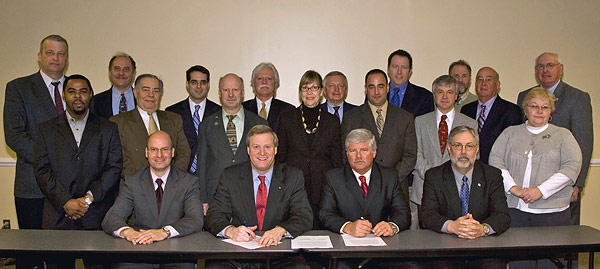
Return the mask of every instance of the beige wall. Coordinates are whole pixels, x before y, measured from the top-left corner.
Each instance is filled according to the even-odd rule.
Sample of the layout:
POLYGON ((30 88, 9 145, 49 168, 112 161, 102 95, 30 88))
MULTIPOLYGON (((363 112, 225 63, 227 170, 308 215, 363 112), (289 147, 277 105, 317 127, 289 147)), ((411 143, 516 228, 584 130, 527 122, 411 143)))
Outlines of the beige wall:
MULTIPOLYGON (((594 107, 598 107, 600 100, 598 65, 600 57, 596 52, 600 39, 599 1, 450 1, 444 0, 422 1, 272 1, 201 1, 197 0, 177 1, 18 1, 0 0, 0 32, 3 36, 0 57, 0 88, 13 78, 30 74, 37 70, 37 54, 40 39, 51 33, 62 34, 70 43, 70 65, 67 74, 80 73, 89 77, 97 92, 108 88, 107 69, 108 59, 117 51, 124 51, 132 55, 138 63, 138 74, 149 72, 163 76, 166 91, 162 104, 163 108, 186 97, 184 72, 190 65, 203 64, 213 73, 212 89, 208 97, 216 101, 218 76, 234 71, 246 80, 246 98, 252 97, 248 80, 253 66, 262 61, 272 61, 279 69, 281 81, 278 97, 298 105, 297 92, 299 78, 306 69, 314 69, 323 74, 335 69, 343 71, 348 76, 350 85, 349 102, 361 103, 364 97, 362 90, 364 75, 371 68, 386 68, 386 59, 390 52, 399 48, 407 49, 414 57, 412 82, 429 88, 434 78, 446 72, 449 63, 460 58, 468 60, 474 69, 489 65, 499 71, 502 84, 501 96, 514 102, 519 91, 536 84, 533 73, 534 58, 543 51, 559 52, 565 67, 564 80, 590 93, 594 107)), ((14 217, 12 194, 13 167, 0 167, 0 219, 14 217)), ((592 205, 599 203, 600 183, 590 179, 584 197, 584 222, 600 228, 600 218, 592 214, 592 205)), ((4 144, 3 134, 0 130, 0 158, 11 158, 15 155, 4 144)), ((600 168, 593 168, 589 177, 600 177, 600 168)), ((596 146, 600 132, 596 123, 596 146)), ((600 151, 595 151, 593 156, 600 160, 600 151)), ((4 94, 0 94, 0 103, 4 104, 4 94)), ((600 119, 597 108, 593 118, 600 119)))

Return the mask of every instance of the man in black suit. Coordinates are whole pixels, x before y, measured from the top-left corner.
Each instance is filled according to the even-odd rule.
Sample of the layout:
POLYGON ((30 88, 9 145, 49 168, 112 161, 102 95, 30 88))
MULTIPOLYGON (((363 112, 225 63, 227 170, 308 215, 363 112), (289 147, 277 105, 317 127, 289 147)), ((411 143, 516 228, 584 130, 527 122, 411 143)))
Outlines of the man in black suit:
POLYGON ((294 106, 281 100, 275 98, 277 89, 280 85, 279 74, 277 70, 273 64, 269 62, 264 62, 259 64, 253 69, 250 83, 253 89, 255 96, 255 98, 243 102, 244 108, 259 115, 259 116, 268 121, 269 126, 275 131, 277 131, 279 120, 279 115, 283 112, 295 109, 294 106))
POLYGON ((210 88, 210 71, 201 65, 196 65, 189 68, 186 72, 186 87, 189 97, 177 103, 166 108, 165 110, 179 114, 182 119, 184 132, 191 150, 190 163, 187 170, 191 173, 196 173, 198 163, 197 154, 198 145, 197 141, 198 135, 198 128, 202 120, 215 113, 222 107, 206 98, 210 88))
POLYGON ((405 197, 408 197, 408 183, 406 179, 412 171, 416 163, 417 145, 417 141, 413 115, 404 110, 392 105, 388 105, 387 96, 389 89, 386 73, 379 69, 373 69, 366 74, 365 81, 365 92, 367 99, 363 105, 347 113, 344 117, 342 124, 342 137, 346 137, 350 131, 360 128, 364 128, 369 130, 374 134, 379 149, 377 153, 376 160, 380 165, 395 169, 405 197))
POLYGON ((388 58, 387 72, 390 79, 388 102, 411 113, 415 117, 434 111, 434 102, 432 93, 428 90, 422 87, 410 83, 409 80, 412 74, 412 65, 413 67, 412 57, 407 51, 400 49, 391 53, 388 58))
POLYGON ((112 86, 107 90, 94 96, 91 101, 90 108, 91 112, 103 118, 107 119, 120 113, 132 110, 136 107, 136 101, 134 97, 132 84, 136 74, 136 64, 133 58, 129 55, 123 52, 117 53, 110 59, 108 69, 109 78, 112 86))
MULTIPOLYGON (((503 183, 503 179, 500 170, 476 160, 478 149, 478 137, 474 129, 466 126, 457 126, 449 133, 447 149, 450 153, 451 160, 426 172, 423 193, 420 216, 420 222, 428 229, 438 232, 456 234, 459 238, 473 239, 494 234, 501 234, 509 228, 510 220, 503 183)), ((506 268, 506 262, 496 259, 486 259, 482 260, 458 261, 445 262, 459 267, 468 266, 475 268, 486 268, 490 266, 497 268, 506 268)))
POLYGON ((474 119, 478 122, 478 134, 480 138, 479 144, 480 152, 480 160, 487 165, 492 146, 503 130, 510 126, 522 123, 522 110, 516 105, 501 98, 498 94, 500 87, 499 75, 495 70, 490 67, 483 67, 477 72, 476 81, 476 92, 478 96, 478 101, 470 103, 462 107, 461 113, 466 115, 474 119))
MULTIPOLYGON (((44 208, 43 229, 70 230, 101 230, 101 222, 109 208, 113 204, 118 188, 122 164, 122 157, 120 141, 116 124, 90 113, 88 108, 93 92, 92 86, 87 78, 81 75, 70 75, 65 81, 63 96, 67 107, 66 112, 57 117, 38 125, 37 135, 34 145, 34 166, 36 179, 46 199, 44 208)), ((66 261, 64 266, 74 267, 74 260, 66 261)))
POLYGON ((345 102, 347 95, 348 91, 348 82, 346 76, 342 72, 338 71, 329 72, 324 78, 323 85, 325 94, 326 102, 321 105, 321 109, 327 111, 331 114, 339 118, 341 124, 343 117, 344 113, 350 111, 358 106, 345 102))
POLYGON ((66 40, 58 35, 50 35, 41 40, 38 58, 40 70, 32 75, 15 79, 6 85, 4 110, 3 119, 6 144, 17 154, 16 173, 14 187, 15 204, 19 229, 41 229, 44 204, 44 196, 35 179, 33 164, 34 140, 36 136, 36 125, 51 119, 64 112, 64 103, 61 95, 65 78, 64 71, 68 63, 68 45, 66 40))
MULTIPOLYGON (((276 134, 272 129, 264 125, 256 125, 248 133, 246 150, 251 161, 242 163, 226 168, 222 174, 212 203, 206 217, 206 226, 211 233, 217 236, 230 238, 236 241, 248 241, 257 237, 255 232, 265 232, 258 240, 259 244, 263 246, 278 244, 283 237, 295 237, 311 229, 313 222, 313 216, 304 187, 304 180, 302 172, 295 168, 282 164, 274 164, 277 151, 278 141, 276 134)), ((294 256, 294 262, 303 263, 302 256, 294 256)), ((214 266, 228 267, 227 263, 214 266)))

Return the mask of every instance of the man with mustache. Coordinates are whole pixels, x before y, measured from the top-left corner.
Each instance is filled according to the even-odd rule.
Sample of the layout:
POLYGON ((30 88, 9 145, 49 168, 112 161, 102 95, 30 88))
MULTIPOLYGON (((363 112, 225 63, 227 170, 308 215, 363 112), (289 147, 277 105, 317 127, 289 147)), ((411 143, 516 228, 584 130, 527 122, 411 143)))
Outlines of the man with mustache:
MULTIPOLYGON (((473 128, 466 126, 456 126, 450 133, 448 138, 449 142, 446 147, 450 154, 450 160, 439 166, 432 168, 425 173, 425 177, 421 207, 420 220, 424 227, 437 232, 454 234, 461 238, 472 239, 495 234, 501 234, 509 228, 510 221, 501 171, 476 159, 479 148, 478 135, 473 128)), ((466 265, 475 268, 485 268, 491 265, 496 268, 506 268, 506 262, 495 259, 486 259, 482 260, 454 261, 443 262, 462 267, 466 265)), ((435 265, 440 268, 440 263, 435 265)))
POLYGON ((107 119, 115 115, 132 110, 136 107, 132 84, 136 74, 136 63, 131 56, 123 52, 118 52, 110 59, 108 69, 109 80, 110 80, 112 86, 107 90, 94 96, 92 99, 90 106, 90 111, 103 118, 107 119))
POLYGON ((280 85, 279 74, 277 70, 273 64, 269 62, 262 62, 255 67, 252 72, 251 83, 255 97, 255 98, 243 102, 244 108, 258 115, 262 118, 268 121, 268 125, 275 131, 277 131, 280 113, 295 109, 293 105, 275 98, 277 89, 280 85))
POLYGON ((472 102, 477 101, 477 96, 469 91, 471 83, 471 67, 467 61, 461 59, 450 64, 448 74, 456 79, 458 83, 457 87, 458 93, 458 97, 455 103, 455 109, 460 112, 461 108, 465 105, 472 102))

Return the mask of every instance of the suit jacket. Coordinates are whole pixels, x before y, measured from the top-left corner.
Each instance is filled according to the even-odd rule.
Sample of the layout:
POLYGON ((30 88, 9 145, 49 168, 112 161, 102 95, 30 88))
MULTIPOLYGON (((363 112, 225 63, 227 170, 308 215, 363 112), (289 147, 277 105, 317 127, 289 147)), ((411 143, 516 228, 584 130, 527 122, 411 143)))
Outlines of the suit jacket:
MULTIPOLYGON (((145 155, 145 150, 149 136, 146 128, 137 107, 136 109, 113 116, 109 119, 116 123, 118 127, 122 145, 123 155, 123 177, 149 165, 145 155)), ((189 164, 190 150, 188 143, 183 130, 181 117, 175 113, 158 110, 156 112, 158 122, 160 125, 160 130, 167 132, 170 136, 175 150, 175 156, 172 162, 174 165, 183 170, 187 169, 189 164)))
MULTIPOLYGON (((359 107, 357 106, 344 101, 342 107, 343 105, 343 112, 344 114, 349 111, 353 109, 359 107)), ((327 102, 324 102, 324 103, 320 105, 322 110, 324 110, 328 113, 327 102)), ((339 119, 341 124, 342 119, 339 119)))
MULTIPOLYGON (((294 237, 299 235, 311 229, 313 221, 313 216, 304 187, 302 172, 295 168, 282 164, 276 164, 273 168, 273 173, 269 189, 262 231, 266 231, 278 226, 282 227, 294 237)), ((258 222, 257 218, 253 185, 252 169, 249 161, 226 168, 223 172, 212 204, 209 208, 206 218, 207 230, 216 236, 221 231, 227 226, 232 225, 237 227, 242 225, 255 226, 258 222)))
MULTIPOLYGON (((431 112, 435 110, 435 105, 432 92, 422 87, 413 84, 408 81, 407 87, 401 106, 401 108, 411 113, 415 117, 431 112)), ((388 101, 393 89, 390 88, 388 95, 388 101)))
MULTIPOLYGON (((90 105, 90 111, 95 114, 105 119, 108 119, 114 115, 113 111, 112 102, 112 87, 107 90, 97 94, 92 97, 90 105)), ((134 109, 137 105, 136 101, 134 97, 134 109)))
MULTIPOLYGON (((482 130, 479 131, 480 160, 486 164, 488 164, 489 155, 492 147, 497 138, 502 132, 506 128, 513 125, 519 125, 522 121, 522 110, 516 105, 503 99, 498 95, 491 108, 483 126, 482 130)), ((463 106, 460 112, 476 120, 477 122, 477 109, 479 102, 473 102, 463 106)))
MULTIPOLYGON (((417 204, 421 204, 421 199, 422 195, 425 172, 431 168, 439 165, 451 159, 448 150, 445 150, 444 155, 441 154, 438 134, 437 111, 434 111, 427 114, 420 116, 415 119, 415 126, 417 137, 418 146, 416 166, 413 172, 414 177, 413 186, 410 195, 410 200, 417 204)), ((448 131, 457 126, 465 125, 477 131, 477 122, 469 117, 455 110, 455 114, 452 126, 448 126, 448 131)))
MULTIPOLYGON (((569 129, 577 141, 582 151, 582 165, 581 170, 577 179, 575 185, 581 188, 584 187, 591 159, 593 147, 593 125, 591 100, 589 94, 571 86, 561 80, 554 92, 556 97, 555 110, 552 114, 549 122, 555 125, 569 129)), ((522 109, 523 100, 530 89, 521 92, 518 96, 518 106, 522 109)))
POLYGON ((315 217, 317 217, 320 200, 321 190, 325 180, 325 173, 329 170, 342 166, 342 147, 339 121, 336 117, 330 114, 325 110, 321 110, 319 126, 316 131, 309 140, 304 128, 301 117, 301 106, 297 109, 283 113, 280 118, 280 124, 277 133, 279 140, 278 152, 276 157, 277 163, 285 163, 296 168, 300 169, 303 173, 305 181, 305 188, 315 217))
POLYGON ((112 235, 114 231, 127 226, 127 218, 135 211, 135 222, 132 228, 136 230, 143 229, 159 229, 167 225, 171 226, 182 236, 201 231, 203 224, 203 212, 199 194, 200 192, 198 178, 174 166, 171 166, 163 193, 160 214, 158 210, 154 187, 149 166, 128 176, 124 183, 115 202, 106 215, 102 223, 103 228, 105 232, 112 235))
POLYGON ((253 126, 261 124, 266 126, 268 122, 257 115, 244 109, 244 131, 236 152, 234 155, 226 135, 225 127, 223 125, 222 109, 203 120, 199 127, 198 136, 198 168, 195 174, 199 177, 201 189, 201 199, 203 203, 211 203, 221 174, 226 167, 249 160, 246 148, 246 135, 253 126))
MULTIPOLYGON (((510 220, 506 199, 504 192, 503 179, 500 170, 491 166, 485 164, 477 160, 474 165, 473 171, 468 210, 475 220, 490 225, 497 234, 501 234, 509 228, 510 220)), ((450 160, 443 164, 433 168, 426 172, 421 209, 419 216, 421 222, 426 228, 440 233, 444 223, 448 220, 452 221, 462 216, 461 204, 457 187, 450 160)))
MULTIPOLYGON (((273 98, 271 104, 269 112, 267 116, 268 125, 275 131, 277 131, 280 115, 281 113, 295 109, 295 106, 281 100, 273 98)), ((251 99, 244 102, 243 103, 244 108, 258 115, 259 111, 258 112, 256 97, 251 99)))
POLYGON ((63 114, 39 125, 34 150, 34 163, 36 178, 39 185, 46 198, 44 208, 43 229, 75 229, 80 224, 79 228, 99 230, 104 215, 113 203, 117 192, 122 168, 122 160, 121 145, 116 124, 90 113, 78 148, 66 115, 63 114), (83 197, 89 189, 92 193, 94 201, 90 206, 87 213, 79 220, 75 221, 66 218, 63 207, 68 200, 83 197))
POLYGON ((34 174, 33 162, 34 142, 36 135, 36 126, 41 123, 51 119, 58 115, 52 99, 39 71, 31 75, 13 80, 6 84, 4 111, 3 113, 4 131, 6 144, 17 154, 16 173, 14 187, 14 196, 20 198, 43 198, 44 196, 37 183, 34 174))
POLYGON ((396 173, 393 169, 382 167, 375 162, 372 167, 372 171, 367 193, 366 200, 362 195, 362 191, 354 174, 351 167, 347 164, 342 167, 327 172, 326 177, 326 183, 323 188, 319 216, 319 220, 323 227, 339 234, 339 232, 344 223, 354 221, 363 217, 371 222, 373 226, 382 221, 394 222, 398 227, 400 231, 408 229, 411 222, 411 216, 408 201, 402 192, 401 187, 396 177, 396 173))
POLYGON ((380 164, 387 167, 394 168, 397 172, 399 181, 402 182, 402 186, 405 197, 408 197, 408 184, 406 179, 411 173, 416 163, 417 143, 415 132, 414 117, 409 113, 393 105, 388 104, 387 113, 381 138, 378 134, 375 121, 367 100, 363 105, 345 114, 342 124, 342 137, 344 140, 350 131, 360 128, 365 128, 371 131, 375 136, 377 143, 377 150, 376 161, 380 164))
MULTIPOLYGON (((198 147, 197 139, 198 135, 194 126, 192 115, 193 111, 190 111, 190 108, 188 98, 183 100, 166 108, 166 111, 176 113, 180 115, 182 119, 184 132, 191 150, 190 161, 188 167, 188 172, 193 160, 197 153, 198 147)), ((211 115, 220 110, 221 106, 207 99, 206 100, 206 105, 203 116, 201 121, 207 118, 211 115)))

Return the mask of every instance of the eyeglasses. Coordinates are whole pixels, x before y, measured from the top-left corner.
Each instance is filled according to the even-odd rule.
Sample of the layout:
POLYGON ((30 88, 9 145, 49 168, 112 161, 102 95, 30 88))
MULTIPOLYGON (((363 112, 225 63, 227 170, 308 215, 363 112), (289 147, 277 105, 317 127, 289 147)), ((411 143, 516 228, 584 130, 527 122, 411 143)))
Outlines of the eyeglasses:
POLYGON ((527 107, 529 107, 531 109, 535 111, 539 111, 540 107, 542 111, 546 112, 551 110, 551 107, 547 105, 540 106, 536 104, 529 105, 528 103, 527 107))
POLYGON ((452 150, 457 151, 462 151, 464 147, 467 150, 465 151, 471 152, 475 150, 476 150, 477 146, 476 144, 468 143, 470 144, 463 145, 459 143, 451 143, 450 146, 452 150))
POLYGON ((153 154, 155 154, 159 151, 164 154, 169 153, 170 153, 170 152, 172 148, 166 148, 168 147, 160 148, 150 147, 152 148, 148 148, 148 151, 153 154))
POLYGON ((321 89, 321 86, 317 86, 315 85, 313 86, 303 86, 301 87, 301 91, 306 92, 310 90, 310 91, 315 92, 321 89))
POLYGON ((557 66, 561 64, 559 63, 548 63, 546 64, 539 64, 535 66, 536 70, 544 70, 544 68, 551 70, 555 68, 557 66))

